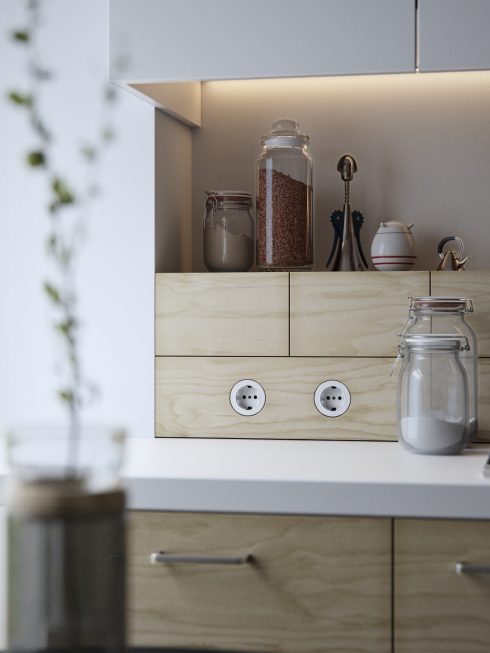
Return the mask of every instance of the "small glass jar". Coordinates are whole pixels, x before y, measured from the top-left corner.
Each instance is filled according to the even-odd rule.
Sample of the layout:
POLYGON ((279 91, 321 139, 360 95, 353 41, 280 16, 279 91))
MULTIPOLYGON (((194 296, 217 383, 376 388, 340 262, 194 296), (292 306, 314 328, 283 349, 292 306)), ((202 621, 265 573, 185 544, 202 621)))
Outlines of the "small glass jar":
POLYGON ((470 348, 460 353, 460 359, 466 370, 468 379, 470 442, 474 440, 478 431, 478 346, 476 333, 466 321, 465 316, 474 312, 473 305, 471 299, 454 297, 432 296, 434 297, 412 297, 409 312, 409 319, 401 335, 408 334, 445 334, 466 337, 470 348))
POLYGON ((309 150, 309 137, 301 133, 296 121, 283 119, 275 122, 270 133, 261 139, 262 150, 257 161, 257 208, 256 259, 258 270, 310 270, 313 264, 312 161, 309 150))
POLYGON ((469 346, 466 337, 437 334, 408 334, 403 336, 399 350, 403 362, 398 381, 398 420, 399 442, 410 452, 424 454, 457 454, 467 445, 469 435, 468 408, 468 382, 467 373, 459 354, 469 346))
POLYGON ((254 225, 251 213, 252 205, 252 197, 250 193, 239 191, 206 191, 206 208, 204 220, 203 248, 204 264, 209 271, 216 272, 232 272, 247 271, 253 266, 254 238, 254 225))

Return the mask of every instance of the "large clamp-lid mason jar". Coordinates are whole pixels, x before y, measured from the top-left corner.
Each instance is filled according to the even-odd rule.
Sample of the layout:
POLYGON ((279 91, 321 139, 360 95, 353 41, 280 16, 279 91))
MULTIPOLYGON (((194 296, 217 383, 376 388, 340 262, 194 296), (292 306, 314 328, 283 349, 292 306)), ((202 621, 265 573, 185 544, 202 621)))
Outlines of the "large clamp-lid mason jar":
POLYGON ((431 297, 415 297, 410 299, 409 319, 401 335, 411 334, 450 334, 456 336, 463 336, 467 338, 469 349, 460 352, 460 359, 467 373, 468 381, 469 404, 468 408, 469 412, 468 416, 470 428, 469 441, 475 440, 478 429, 478 347, 476 333, 466 321, 466 315, 474 312, 472 301, 467 298, 435 296, 431 297))
POLYGON ((402 336, 399 355, 403 362, 398 381, 398 420, 399 442, 409 451, 422 454, 457 454, 467 445, 469 435, 468 408, 468 380, 466 370, 462 362, 461 355, 469 347, 467 337, 442 334, 424 334, 418 333, 402 336))
POLYGON ((258 270, 310 270, 313 264, 312 162, 309 150, 309 137, 300 132, 298 123, 292 120, 283 119, 275 122, 270 133, 261 138, 262 149, 257 161, 256 260, 258 270))

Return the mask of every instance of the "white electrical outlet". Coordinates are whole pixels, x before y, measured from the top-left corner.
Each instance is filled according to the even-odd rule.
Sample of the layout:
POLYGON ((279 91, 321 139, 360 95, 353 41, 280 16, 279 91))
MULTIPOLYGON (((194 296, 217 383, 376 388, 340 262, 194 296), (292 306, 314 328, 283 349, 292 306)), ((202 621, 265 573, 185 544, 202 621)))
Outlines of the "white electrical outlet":
POLYGON ((230 403, 234 410, 241 415, 246 416, 251 416, 256 414, 261 411, 265 404, 266 400, 265 392, 260 383, 250 379, 245 379, 237 382, 230 391, 230 403))
POLYGON ((349 408, 351 401, 351 395, 346 385, 337 380, 327 380, 319 385, 316 390, 314 396, 314 402, 317 409, 321 414, 330 417, 338 417, 344 414, 349 408))

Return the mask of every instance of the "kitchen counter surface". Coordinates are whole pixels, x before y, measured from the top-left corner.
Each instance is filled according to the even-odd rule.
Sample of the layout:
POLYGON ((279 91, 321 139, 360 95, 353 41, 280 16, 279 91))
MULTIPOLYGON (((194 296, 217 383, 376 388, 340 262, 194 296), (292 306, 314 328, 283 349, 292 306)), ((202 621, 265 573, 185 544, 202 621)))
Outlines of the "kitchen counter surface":
MULTIPOLYGON (((129 495, 129 508, 142 510, 208 511, 376 516, 463 518, 490 519, 490 478, 483 477, 482 472, 489 448, 488 444, 473 446, 458 456, 421 456, 407 453, 395 442, 367 442, 187 439, 135 439, 129 439, 123 474, 129 495)), ((5 480, 6 468, 4 461, 0 460, 0 481, 5 480)))

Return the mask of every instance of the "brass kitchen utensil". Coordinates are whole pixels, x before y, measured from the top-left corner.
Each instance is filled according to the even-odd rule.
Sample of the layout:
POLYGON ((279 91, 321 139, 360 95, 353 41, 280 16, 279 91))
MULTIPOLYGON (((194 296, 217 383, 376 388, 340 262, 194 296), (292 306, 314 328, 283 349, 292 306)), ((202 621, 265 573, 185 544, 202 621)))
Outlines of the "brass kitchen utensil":
POLYGON ((439 242, 438 249, 438 254, 441 259, 436 269, 438 271, 447 270, 464 271, 466 262, 469 260, 469 256, 462 258, 464 247, 462 239, 456 236, 449 236, 444 238, 439 242), (450 249, 444 252, 444 244, 455 241, 458 245, 458 250, 450 249))
POLYGON ((333 225, 335 237, 331 253, 327 261, 326 268, 333 261, 331 271, 362 271, 368 268, 362 249, 360 241, 360 229, 364 220, 360 212, 352 210, 350 202, 350 184, 357 169, 357 164, 353 156, 345 153, 340 159, 337 165, 338 170, 344 183, 344 194, 345 192, 343 211, 334 211, 330 219, 333 225))

